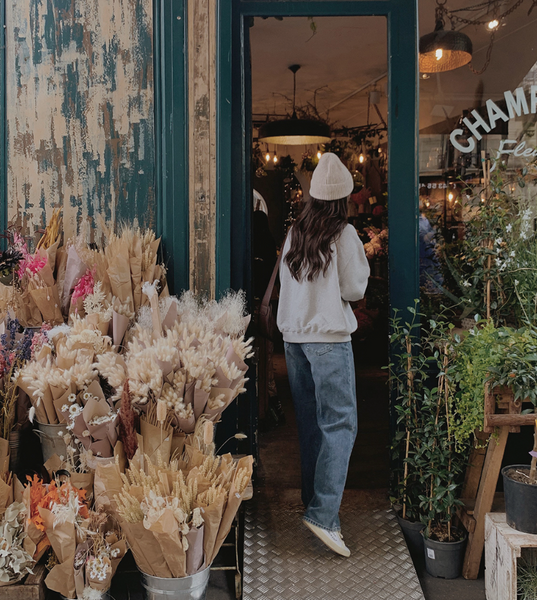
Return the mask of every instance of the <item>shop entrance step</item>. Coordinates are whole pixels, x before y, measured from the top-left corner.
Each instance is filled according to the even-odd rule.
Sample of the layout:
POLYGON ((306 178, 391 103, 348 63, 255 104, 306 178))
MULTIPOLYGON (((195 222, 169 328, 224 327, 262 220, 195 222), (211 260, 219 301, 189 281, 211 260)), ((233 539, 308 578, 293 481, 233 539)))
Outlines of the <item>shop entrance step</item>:
POLYGON ((365 510, 344 503, 341 512, 342 533, 351 552, 351 557, 346 559, 335 555, 322 544, 301 522, 302 508, 296 505, 282 504, 274 497, 270 499, 260 494, 246 504, 245 532, 243 600, 424 600, 419 581, 394 513, 389 510, 365 510))

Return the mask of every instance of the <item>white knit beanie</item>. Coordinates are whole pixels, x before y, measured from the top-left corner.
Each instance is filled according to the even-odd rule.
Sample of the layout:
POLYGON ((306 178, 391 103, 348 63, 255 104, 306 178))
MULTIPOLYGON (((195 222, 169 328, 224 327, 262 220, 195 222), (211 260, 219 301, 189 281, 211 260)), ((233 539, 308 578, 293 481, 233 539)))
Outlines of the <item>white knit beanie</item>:
POLYGON ((341 161, 335 154, 327 152, 322 155, 316 168, 313 173, 309 192, 311 197, 320 200, 332 201, 345 198, 351 194, 354 188, 354 181, 351 174, 341 161))

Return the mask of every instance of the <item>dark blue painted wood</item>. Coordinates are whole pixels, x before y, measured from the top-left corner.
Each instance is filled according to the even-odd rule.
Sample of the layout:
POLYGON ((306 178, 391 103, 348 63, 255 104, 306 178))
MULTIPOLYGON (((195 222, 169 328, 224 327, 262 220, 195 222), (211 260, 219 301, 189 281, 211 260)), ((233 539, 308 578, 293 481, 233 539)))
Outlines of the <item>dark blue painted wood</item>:
POLYGON ((185 0, 154 0, 155 104, 156 182, 157 206, 157 235, 162 236, 164 255, 167 261, 170 291, 177 294, 189 287, 189 211, 188 188, 188 157, 187 60, 186 28, 187 20, 185 0))

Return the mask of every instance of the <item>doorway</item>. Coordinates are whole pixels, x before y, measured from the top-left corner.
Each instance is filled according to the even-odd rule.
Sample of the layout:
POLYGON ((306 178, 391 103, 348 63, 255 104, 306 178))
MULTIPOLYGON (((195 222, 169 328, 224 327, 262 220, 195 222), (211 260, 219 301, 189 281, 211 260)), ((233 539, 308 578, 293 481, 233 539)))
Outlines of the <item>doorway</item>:
MULTIPOLYGON (((352 305, 359 326, 352 339, 356 365, 359 421, 359 435, 351 458, 347 487, 357 489, 387 488, 389 472, 389 396, 387 384, 388 344, 389 295, 388 266, 388 147, 387 40, 385 17, 301 17, 269 18, 255 17, 249 24, 249 43, 251 58, 252 153, 250 179, 253 190, 253 278, 252 295, 257 306, 261 300, 282 242, 307 197, 311 175, 324 151, 336 154, 352 173, 355 186, 348 203, 348 219, 358 232, 370 263, 371 275, 364 299, 352 305), (292 114, 313 129, 310 137, 287 135, 274 139, 270 130, 282 125, 293 126, 292 114), (313 135, 322 124, 330 136, 322 142, 313 135)), ((283 347, 258 338, 258 410, 260 438, 259 484, 291 490, 300 488, 297 432, 287 379, 283 347)))

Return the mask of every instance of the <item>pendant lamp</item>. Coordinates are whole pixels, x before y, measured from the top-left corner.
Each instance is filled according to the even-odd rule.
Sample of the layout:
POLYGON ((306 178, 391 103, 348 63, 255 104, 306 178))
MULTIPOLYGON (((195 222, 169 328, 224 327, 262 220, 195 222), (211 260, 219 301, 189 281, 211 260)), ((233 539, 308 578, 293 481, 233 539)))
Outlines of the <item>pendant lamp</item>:
POLYGON ((258 140, 264 142, 277 145, 298 145, 319 144, 329 142, 331 134, 329 125, 322 121, 311 119, 298 119, 295 108, 296 92, 296 72, 300 69, 300 65, 292 65, 288 68, 293 72, 293 113, 291 118, 274 121, 269 121, 260 126, 258 140))
POLYGON ((422 73, 432 73, 443 72, 453 70, 468 64, 471 60, 473 50, 472 43, 469 37, 460 31, 448 30, 444 30, 444 4, 440 4, 437 0, 436 17, 436 24, 434 32, 428 34, 421 37, 419 41, 419 71, 422 73))

